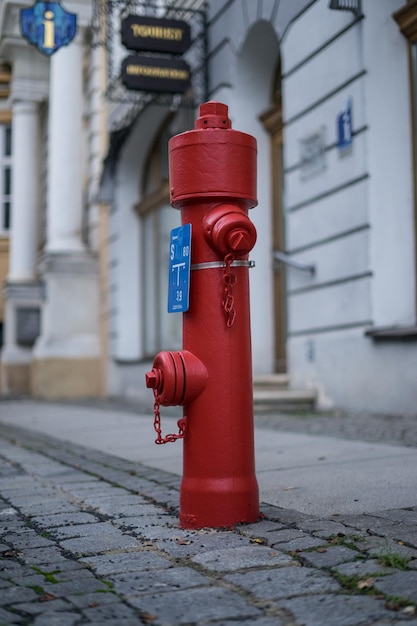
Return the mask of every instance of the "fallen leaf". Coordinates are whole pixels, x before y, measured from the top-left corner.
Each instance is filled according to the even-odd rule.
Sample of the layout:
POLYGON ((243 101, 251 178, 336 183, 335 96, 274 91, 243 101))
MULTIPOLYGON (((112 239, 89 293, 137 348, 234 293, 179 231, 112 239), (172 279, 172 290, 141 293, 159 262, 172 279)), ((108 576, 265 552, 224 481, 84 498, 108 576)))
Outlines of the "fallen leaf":
POLYGON ((361 590, 365 590, 373 588, 374 584, 374 579, 372 578, 368 578, 366 579, 365 579, 358 581, 357 586, 358 589, 361 590))
POLYGON ((158 618, 158 616, 153 614, 147 613, 141 613, 140 617, 143 624, 148 624, 154 621, 158 618))
POLYGON ((56 598, 56 596, 51 593, 46 592, 40 597, 39 598, 38 602, 46 602, 57 599, 56 598))
POLYGON ((20 551, 16 550, 6 550, 1 553, 1 554, 3 557, 10 558, 15 558, 23 555, 24 554, 20 551))
POLYGON ((319 548, 318 549, 317 547, 316 552, 321 553, 325 553, 327 552, 327 548, 321 547, 319 548))
POLYGON ((182 539, 181 538, 177 538, 176 540, 177 544, 182 545, 188 545, 192 543, 194 543, 190 540, 182 539))
POLYGON ((288 487, 283 487, 282 490, 285 491, 289 491, 294 489, 294 487, 290 486, 286 486, 288 487))
POLYGON ((255 544, 263 545, 267 543, 266 539, 258 537, 254 538, 253 537, 250 541, 255 544))

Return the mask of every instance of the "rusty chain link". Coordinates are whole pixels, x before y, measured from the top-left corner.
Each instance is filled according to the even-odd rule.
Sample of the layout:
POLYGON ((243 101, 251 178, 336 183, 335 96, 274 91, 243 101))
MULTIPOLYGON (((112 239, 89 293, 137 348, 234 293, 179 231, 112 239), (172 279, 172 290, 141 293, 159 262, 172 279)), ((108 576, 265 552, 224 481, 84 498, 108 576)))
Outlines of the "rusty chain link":
POLYGON ((184 439, 187 427, 187 420, 185 416, 177 421, 179 432, 178 434, 169 434, 162 438, 161 418, 160 413, 160 403, 158 397, 158 393, 156 389, 153 390, 155 400, 153 409, 154 415, 154 428, 157 434, 157 438, 155 440, 155 444, 165 444, 170 442, 174 442, 178 439, 184 439))
POLYGON ((225 267, 223 276, 224 296, 222 303, 223 307, 226 313, 227 327, 230 328, 234 323, 236 315, 236 311, 234 307, 234 302, 233 289, 236 284, 236 276, 231 269, 231 264, 233 263, 234 259, 233 255, 229 253, 224 257, 225 267))

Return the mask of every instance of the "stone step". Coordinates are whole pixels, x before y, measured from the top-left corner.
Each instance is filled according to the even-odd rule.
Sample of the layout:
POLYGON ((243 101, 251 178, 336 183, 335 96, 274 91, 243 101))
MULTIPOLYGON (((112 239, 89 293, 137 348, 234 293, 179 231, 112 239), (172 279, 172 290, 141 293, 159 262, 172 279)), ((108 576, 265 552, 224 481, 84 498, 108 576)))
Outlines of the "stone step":
POLYGON ((265 390, 288 389, 289 376, 285 373, 282 374, 257 375, 253 377, 253 384, 254 390, 265 390))
POLYGON ((314 410, 317 395, 315 390, 278 389, 259 389, 254 387, 254 408, 255 412, 287 411, 296 410, 314 410))

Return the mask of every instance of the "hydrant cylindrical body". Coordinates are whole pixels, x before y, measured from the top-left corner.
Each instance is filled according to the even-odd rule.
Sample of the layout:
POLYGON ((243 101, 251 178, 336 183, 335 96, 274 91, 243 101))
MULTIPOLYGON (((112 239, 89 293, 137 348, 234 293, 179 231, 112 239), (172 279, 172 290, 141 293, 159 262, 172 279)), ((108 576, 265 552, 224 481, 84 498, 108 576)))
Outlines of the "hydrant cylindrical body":
POLYGON ((259 496, 255 472, 252 373, 249 294, 249 268, 248 255, 256 240, 256 231, 248 216, 248 209, 256 206, 256 140, 251 136, 231 129, 226 105, 210 102, 201 106, 195 129, 172 138, 169 145, 171 205, 181 210, 182 224, 192 224, 190 297, 189 308, 183 315, 183 351, 192 355, 200 365, 196 374, 184 368, 185 388, 188 380, 197 382, 193 388, 199 390, 183 408, 188 424, 184 440, 184 467, 180 493, 180 525, 185 528, 228 527, 241 522, 255 522, 259 517, 259 496))

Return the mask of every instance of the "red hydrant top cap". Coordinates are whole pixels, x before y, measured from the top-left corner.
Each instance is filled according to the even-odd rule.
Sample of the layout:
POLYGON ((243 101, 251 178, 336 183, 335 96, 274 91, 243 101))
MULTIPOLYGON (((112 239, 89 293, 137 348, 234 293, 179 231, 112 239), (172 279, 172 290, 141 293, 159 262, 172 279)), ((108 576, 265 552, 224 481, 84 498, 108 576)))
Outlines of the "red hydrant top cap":
POLYGON ((216 129, 231 129, 231 122, 228 116, 228 106, 222 103, 210 101, 200 105, 199 110, 199 117, 195 123, 195 129, 203 129, 207 128, 216 129))

